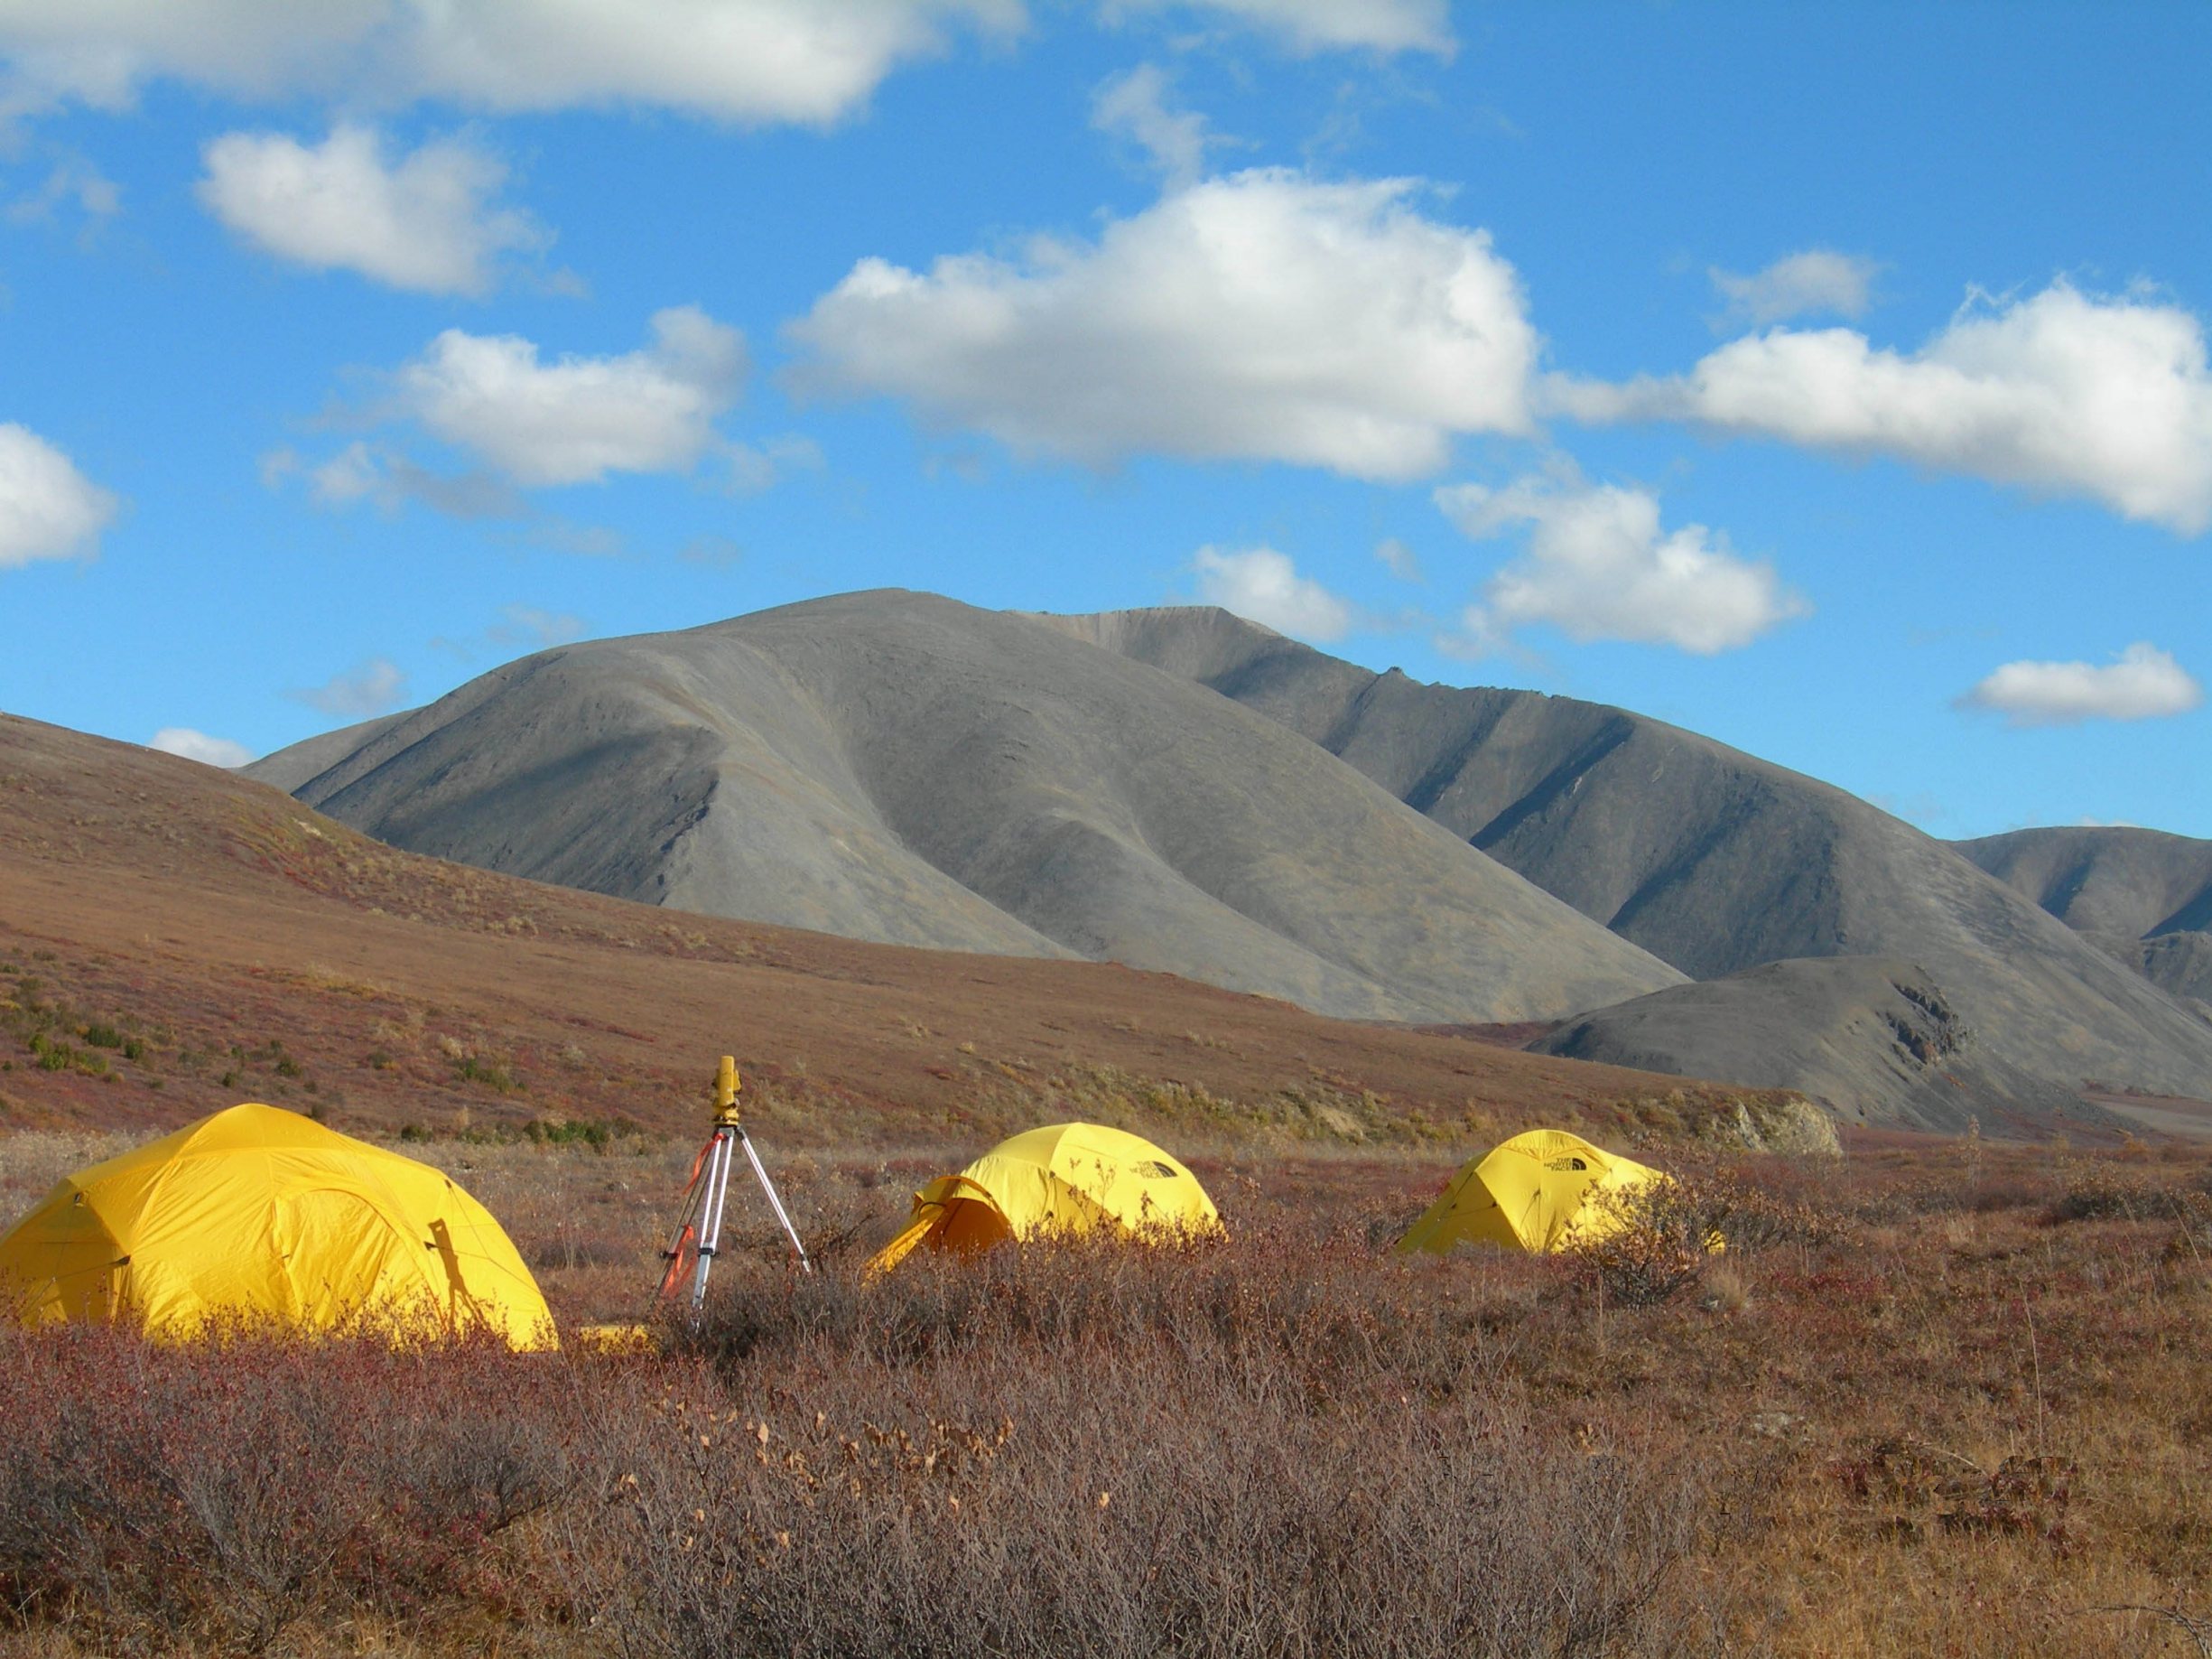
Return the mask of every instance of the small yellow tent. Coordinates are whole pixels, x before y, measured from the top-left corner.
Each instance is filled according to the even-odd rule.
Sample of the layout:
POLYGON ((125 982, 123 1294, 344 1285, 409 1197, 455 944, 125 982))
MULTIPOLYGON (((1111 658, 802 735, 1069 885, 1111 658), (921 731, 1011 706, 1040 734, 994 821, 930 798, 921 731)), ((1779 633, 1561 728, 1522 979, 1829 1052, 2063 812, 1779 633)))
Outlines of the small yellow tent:
POLYGON ((263 1104, 238 1104, 65 1179, 0 1242, 0 1307, 11 1305, 23 1324, 125 1319, 158 1338, 181 1339, 222 1319, 268 1319, 317 1332, 363 1321, 400 1332, 491 1330, 519 1349, 557 1347, 552 1318, 526 1265, 491 1214, 439 1170, 263 1104))
POLYGON ((909 1226, 869 1262, 869 1272, 884 1272, 896 1265, 919 1245, 964 1252, 1046 1235, 1082 1235, 1101 1231, 1136 1239, 1222 1235, 1219 1215, 1196 1177, 1175 1158, 1142 1137, 1100 1125, 1074 1123, 1036 1128, 1001 1142, 958 1173, 934 1181, 915 1194, 909 1226))
POLYGON ((1413 1224, 1396 1246, 1401 1254, 1422 1249, 1442 1254, 1462 1241, 1480 1241, 1540 1254, 1615 1232, 1624 1220, 1616 1207, 1591 1201, 1603 1194, 1625 1193, 1668 1179, 1663 1173, 1599 1149, 1566 1132, 1538 1130, 1515 1135, 1482 1158, 1464 1164, 1439 1197, 1413 1224))

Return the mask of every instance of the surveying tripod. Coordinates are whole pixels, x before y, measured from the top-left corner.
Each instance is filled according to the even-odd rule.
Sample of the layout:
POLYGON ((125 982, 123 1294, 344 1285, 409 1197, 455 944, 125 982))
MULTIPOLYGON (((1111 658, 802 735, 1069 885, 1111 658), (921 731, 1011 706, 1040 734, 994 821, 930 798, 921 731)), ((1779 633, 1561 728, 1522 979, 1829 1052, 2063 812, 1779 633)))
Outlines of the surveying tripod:
POLYGON ((737 1151, 742 1151, 773 1212, 790 1241, 801 1270, 811 1274, 812 1265, 798 1234, 742 1123, 737 1099, 741 1086, 733 1057, 723 1056, 713 1086, 715 1113, 711 1134, 697 1158, 680 1210, 672 1244, 663 1254, 668 1266, 655 1299, 656 1302, 676 1291, 690 1272, 689 1307, 695 1315, 703 1306, 711 1268, 720 1247, 729 1186, 737 1151))

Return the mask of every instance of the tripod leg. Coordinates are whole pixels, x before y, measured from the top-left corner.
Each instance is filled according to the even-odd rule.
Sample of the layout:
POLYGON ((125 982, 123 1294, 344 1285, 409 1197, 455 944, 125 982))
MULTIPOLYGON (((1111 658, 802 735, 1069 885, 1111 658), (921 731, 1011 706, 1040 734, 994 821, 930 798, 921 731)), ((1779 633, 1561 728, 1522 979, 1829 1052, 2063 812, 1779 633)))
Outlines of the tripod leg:
POLYGON ((730 1144, 731 1131, 718 1128, 709 1162, 701 1236, 697 1253, 697 1265, 691 1301, 694 1313, 702 1309, 711 1267, 718 1250, 727 1198, 728 1183, 733 1159, 730 1144))
POLYGON ((667 1264, 663 1279, 650 1301, 656 1302, 668 1295, 680 1282, 685 1268, 685 1245, 695 1242, 706 1187, 703 1178, 715 1143, 711 1140, 699 1153, 681 1202, 670 1244, 662 1254, 667 1264))
POLYGON ((741 1125, 737 1132, 739 1140, 769 1204, 793 1245, 803 1272, 812 1274, 812 1265, 798 1235, 761 1160, 741 1125))

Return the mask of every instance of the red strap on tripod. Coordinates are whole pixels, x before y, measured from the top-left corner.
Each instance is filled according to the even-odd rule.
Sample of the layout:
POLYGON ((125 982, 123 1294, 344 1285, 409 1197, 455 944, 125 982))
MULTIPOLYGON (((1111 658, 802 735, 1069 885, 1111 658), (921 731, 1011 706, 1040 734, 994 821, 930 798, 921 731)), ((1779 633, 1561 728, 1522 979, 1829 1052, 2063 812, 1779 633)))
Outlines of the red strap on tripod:
MULTIPOLYGON (((655 1301, 669 1295, 681 1281, 685 1268, 687 1249, 694 1245, 697 1236, 694 1226, 686 1222, 665 1255, 669 1263, 655 1297, 655 1301)), ((719 1134, 719 1130, 702 1147, 696 1158, 685 1188, 684 1207, 687 1212, 719 1134)))
POLYGON ((656 1300, 670 1294, 681 1280, 684 1269, 686 1246, 695 1238, 694 1229, 688 1224, 683 1227, 674 1246, 668 1253, 668 1266, 655 1296, 656 1300))

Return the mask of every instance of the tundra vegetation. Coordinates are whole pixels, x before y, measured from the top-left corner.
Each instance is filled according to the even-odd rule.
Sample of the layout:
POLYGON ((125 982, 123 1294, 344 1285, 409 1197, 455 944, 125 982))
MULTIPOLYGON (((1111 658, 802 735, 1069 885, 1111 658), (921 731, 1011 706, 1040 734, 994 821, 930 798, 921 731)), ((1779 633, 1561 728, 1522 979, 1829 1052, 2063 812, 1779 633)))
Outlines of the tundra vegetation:
MULTIPOLYGON (((0 1643, 10 1652, 403 1654, 1793 1654, 2202 1653, 2212 1633, 2212 1159, 2198 1151, 1900 1141, 1835 1160, 1640 1151, 1685 1178, 1604 1249, 1547 1259, 1486 1251, 1402 1261, 1387 1249, 1445 1173, 1434 1157, 1363 1148, 1193 1159, 1235 1232, 1227 1244, 1173 1249, 1034 1248, 964 1262, 921 1258, 871 1283, 859 1268, 921 1179, 958 1164, 966 1147, 797 1156, 777 1170, 823 1271, 795 1279, 754 1200, 696 1329, 668 1331, 668 1352, 525 1356, 479 1345, 419 1351, 238 1331, 217 1345, 164 1349, 108 1329, 0 1333, 0 1643)), ((690 1149, 639 1137, 476 1142, 442 1137, 408 1148, 451 1166, 506 1220, 565 1320, 634 1312, 690 1149)), ((0 1142, 0 1220, 12 1219, 51 1177, 116 1143, 34 1132, 0 1142)))

